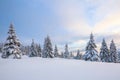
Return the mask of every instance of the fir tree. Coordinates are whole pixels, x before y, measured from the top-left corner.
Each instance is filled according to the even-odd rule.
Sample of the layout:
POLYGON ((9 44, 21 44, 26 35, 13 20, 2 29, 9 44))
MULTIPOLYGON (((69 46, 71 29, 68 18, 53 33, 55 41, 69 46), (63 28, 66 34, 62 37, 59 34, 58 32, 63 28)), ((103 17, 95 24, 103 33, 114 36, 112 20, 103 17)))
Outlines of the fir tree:
POLYGON ((77 54, 75 58, 75 59, 79 59, 79 61, 82 57, 82 53, 81 55, 80 50, 77 50, 77 54))
POLYGON ((69 54, 68 45, 66 43, 65 47, 64 58, 69 58, 69 54))
POLYGON ((14 29, 13 24, 10 24, 10 27, 8 33, 8 37, 5 44, 4 45, 3 51, 2 58, 6 58, 11 57, 16 59, 20 59, 21 58, 21 54, 20 45, 21 45, 18 38, 17 37, 14 29))
POLYGON ((118 61, 120 64, 120 50, 118 50, 118 61))
POLYGON ((2 52, 3 47, 3 43, 0 43, 0 52, 2 52))
POLYGON ((106 43, 104 39, 103 38, 102 45, 100 51, 100 58, 102 62, 108 62, 109 60, 109 51, 106 43))
POLYGON ((40 57, 41 57, 42 53, 41 47, 40 44, 37 46, 37 56, 40 57))
POLYGON ((110 51, 109 62, 117 62, 118 58, 117 51, 114 41, 112 39, 110 46, 110 51))
POLYGON ((32 40, 31 46, 30 50, 31 50, 29 54, 29 57, 37 57, 38 55, 37 56, 38 53, 37 48, 37 44, 34 43, 34 40, 32 40))
POLYGON ((51 41, 48 35, 45 39, 44 43, 44 47, 42 53, 42 57, 45 58, 54 58, 54 53, 52 52, 53 50, 51 41))
POLYGON ((22 44, 21 48, 22 54, 25 55, 30 55, 28 54, 32 51, 30 51, 31 46, 26 45, 28 46, 23 46, 22 44))
POLYGON ((70 53, 69 56, 70 59, 74 59, 74 55, 73 52, 68 52, 70 53))
POLYGON ((58 50, 56 45, 55 44, 54 52, 54 56, 57 57, 59 56, 58 50))
POLYGON ((93 34, 91 32, 90 39, 87 45, 85 54, 83 55, 83 59, 87 61, 99 61, 99 58, 97 50, 94 48, 98 48, 97 47, 94 41, 93 34))

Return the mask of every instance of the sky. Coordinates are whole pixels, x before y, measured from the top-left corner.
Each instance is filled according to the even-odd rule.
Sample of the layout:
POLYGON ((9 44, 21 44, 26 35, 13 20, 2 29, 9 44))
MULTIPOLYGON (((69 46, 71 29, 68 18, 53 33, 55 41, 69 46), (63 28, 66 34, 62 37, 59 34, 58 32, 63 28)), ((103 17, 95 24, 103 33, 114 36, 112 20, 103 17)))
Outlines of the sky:
POLYGON ((7 34, 9 27, 10 23, 13 23, 16 31, 16 33, 22 44, 31 44, 33 38, 36 43, 40 43, 42 46, 44 42, 44 38, 48 35, 49 35, 52 41, 54 47, 55 43, 59 48, 63 48, 65 44, 68 44, 70 49, 85 49, 85 47, 89 39, 89 38, 91 31, 94 35, 94 39, 99 48, 102 40, 104 37, 108 45, 108 47, 110 43, 113 38, 118 48, 120 44, 120 39, 119 41, 120 35, 120 0, 0 0, 0 41, 3 42, 6 40, 7 34))

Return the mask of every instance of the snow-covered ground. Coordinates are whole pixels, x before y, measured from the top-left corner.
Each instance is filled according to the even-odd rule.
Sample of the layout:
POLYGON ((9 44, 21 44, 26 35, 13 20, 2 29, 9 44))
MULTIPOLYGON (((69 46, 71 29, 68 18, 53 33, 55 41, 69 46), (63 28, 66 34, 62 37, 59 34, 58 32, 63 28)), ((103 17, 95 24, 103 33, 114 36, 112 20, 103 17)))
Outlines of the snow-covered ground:
POLYGON ((16 59, 0 59, 0 80, 120 80, 120 64, 111 63, 93 62, 89 62, 78 60, 59 59, 56 58, 52 59, 45 59, 37 57, 38 58, 32 58, 16 59))

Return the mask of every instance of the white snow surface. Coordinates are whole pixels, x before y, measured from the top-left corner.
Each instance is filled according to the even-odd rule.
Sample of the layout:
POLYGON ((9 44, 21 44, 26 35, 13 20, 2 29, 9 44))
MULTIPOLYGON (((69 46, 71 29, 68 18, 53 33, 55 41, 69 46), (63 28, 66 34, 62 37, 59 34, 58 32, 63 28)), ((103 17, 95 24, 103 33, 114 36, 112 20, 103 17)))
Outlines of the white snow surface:
POLYGON ((74 60, 72 58, 71 60, 67 59, 62 59, 56 58, 52 59, 48 58, 38 58, 40 57, 30 58, 25 57, 22 59, 0 59, 0 80, 120 80, 120 64, 118 63, 110 63, 94 62, 78 60, 74 60))

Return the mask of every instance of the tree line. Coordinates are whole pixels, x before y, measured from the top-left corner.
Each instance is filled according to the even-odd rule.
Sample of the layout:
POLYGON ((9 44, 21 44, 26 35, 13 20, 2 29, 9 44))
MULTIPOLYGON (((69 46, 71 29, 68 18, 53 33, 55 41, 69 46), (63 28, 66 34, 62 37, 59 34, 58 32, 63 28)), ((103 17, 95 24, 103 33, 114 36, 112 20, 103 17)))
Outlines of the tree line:
POLYGON ((119 63, 120 61, 120 52, 118 52, 114 42, 112 39, 111 41, 109 49, 107 45, 105 40, 104 38, 101 44, 100 52, 99 54, 97 50, 96 49, 97 47, 95 43, 93 34, 91 32, 90 36, 90 40, 89 40, 85 49, 85 53, 83 54, 81 54, 80 50, 77 50, 77 55, 72 54, 69 50, 68 48, 68 44, 65 45, 65 51, 60 53, 58 48, 56 44, 53 50, 53 48, 50 37, 48 35, 44 40, 44 42, 43 49, 42 49, 40 44, 35 43, 33 39, 31 45, 32 46, 25 46, 21 45, 21 44, 17 36, 16 35, 16 34, 13 24, 10 24, 9 30, 8 32, 8 36, 5 43, 0 43, 0 52, 2 52, 2 53, 1 57, 5 59, 7 58, 20 59, 21 59, 23 55, 26 55, 30 57, 34 57, 51 58, 58 58, 73 59, 89 61, 95 61, 108 62, 119 63))

